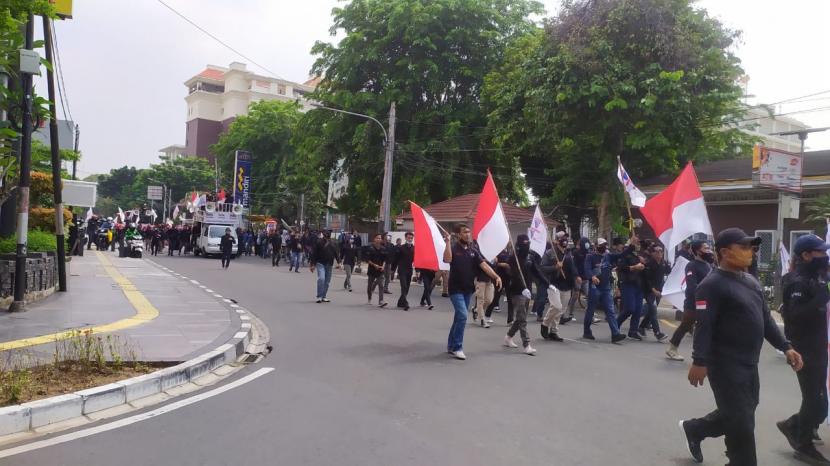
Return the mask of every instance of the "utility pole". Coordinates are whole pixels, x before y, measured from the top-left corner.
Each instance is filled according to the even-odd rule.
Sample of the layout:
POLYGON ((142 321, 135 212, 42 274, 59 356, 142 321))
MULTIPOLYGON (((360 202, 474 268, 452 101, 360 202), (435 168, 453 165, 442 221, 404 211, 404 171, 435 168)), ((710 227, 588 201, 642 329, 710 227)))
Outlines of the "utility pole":
MULTIPOLYGON (((75 155, 75 159, 79 158, 78 157, 79 149, 79 137, 80 133, 79 126, 76 122, 75 127, 74 150, 75 155)), ((72 180, 76 180, 77 159, 72 161, 72 180)))
POLYGON ((218 163, 216 159, 214 159, 215 177, 215 194, 219 194, 219 170, 218 163))
POLYGON ((381 212, 381 216, 383 220, 383 233, 388 232, 391 228, 391 188, 395 141, 396 107, 395 102, 392 102, 390 107, 389 120, 388 127, 389 125, 388 139, 386 143, 386 151, 385 158, 384 175, 382 187, 381 212))
POLYGON ((300 202, 299 221, 300 229, 301 233, 303 231, 304 221, 304 200, 305 194, 301 192, 300 197, 300 202))
MULTIPOLYGON (((62 191, 59 138, 58 130, 54 76, 52 68, 47 67, 47 82, 50 113, 50 141, 53 187, 54 195, 56 248, 58 272, 59 291, 63 292, 67 291, 64 224, 63 214, 62 191)), ((46 59, 49 63, 53 63, 52 25, 51 20, 48 16, 44 15, 43 20, 46 59)))
MULTIPOLYGON (((30 187, 32 124, 32 74, 21 70, 21 88, 23 95, 21 104, 22 108, 21 124, 22 132, 20 158, 20 173, 18 185, 17 228, 17 234, 14 293, 13 301, 9 308, 11 312, 23 311, 25 303, 26 279, 26 266, 28 234, 28 219, 30 187)), ((33 14, 29 13, 25 29, 25 49, 31 51, 33 47, 34 29, 34 21, 33 14)))

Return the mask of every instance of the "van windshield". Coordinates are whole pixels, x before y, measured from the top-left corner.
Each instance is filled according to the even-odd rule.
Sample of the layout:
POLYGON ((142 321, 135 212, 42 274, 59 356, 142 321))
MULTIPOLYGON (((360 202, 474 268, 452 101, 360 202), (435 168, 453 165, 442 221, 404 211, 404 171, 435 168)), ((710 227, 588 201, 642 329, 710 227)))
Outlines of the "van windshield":
MULTIPOLYGON (((210 226, 208 230, 208 237, 211 238, 221 238, 224 234, 227 227, 219 225, 217 226, 210 226)), ((232 231, 231 236, 235 236, 232 231)))

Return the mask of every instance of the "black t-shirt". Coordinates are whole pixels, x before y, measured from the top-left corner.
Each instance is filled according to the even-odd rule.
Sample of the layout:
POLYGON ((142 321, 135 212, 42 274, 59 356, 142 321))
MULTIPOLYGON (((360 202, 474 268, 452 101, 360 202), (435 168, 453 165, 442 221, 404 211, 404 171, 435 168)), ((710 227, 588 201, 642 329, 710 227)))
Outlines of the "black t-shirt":
POLYGON ((373 245, 369 245, 363 253, 363 259, 368 263, 370 262, 380 267, 379 269, 367 263, 367 275, 371 277, 376 277, 383 274, 383 267, 387 259, 386 249, 382 247, 377 248, 373 245))
POLYGON ((475 292, 475 286, 474 282, 477 272, 480 268, 480 264, 485 261, 479 252, 469 244, 465 247, 460 242, 456 242, 452 247, 452 260, 450 264, 449 280, 448 287, 449 294, 463 293, 467 294, 471 294, 475 292))

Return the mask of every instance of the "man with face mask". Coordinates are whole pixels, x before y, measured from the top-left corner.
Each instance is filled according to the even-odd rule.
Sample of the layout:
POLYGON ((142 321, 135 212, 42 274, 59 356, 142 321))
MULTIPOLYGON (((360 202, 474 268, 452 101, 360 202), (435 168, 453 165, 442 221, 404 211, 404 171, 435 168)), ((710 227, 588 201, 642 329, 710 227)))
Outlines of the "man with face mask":
POLYGON ((397 303, 398 307, 406 311, 410 310, 407 298, 412 279, 413 272, 414 250, 413 240, 415 235, 411 232, 405 233, 405 243, 397 247, 397 256, 396 254, 398 275, 400 283, 401 295, 397 303))
POLYGON ((830 245, 816 235, 807 235, 799 238, 793 246, 795 269, 782 278, 783 305, 782 312, 785 324, 785 333, 795 349, 803 356, 804 368, 796 374, 803 398, 800 410, 788 419, 777 423, 778 428, 786 437, 795 452, 795 457, 811 464, 830 464, 830 462, 814 447, 815 431, 828 414, 828 401, 826 395, 826 382, 828 359, 827 304, 830 299, 827 280, 828 260, 827 251, 830 245))
POLYGON ((544 339, 560 342, 564 340, 559 335, 559 325, 567 323, 572 318, 565 318, 564 313, 569 302, 574 284, 578 278, 578 272, 574 264, 573 259, 567 248, 569 238, 566 232, 557 232, 556 241, 552 248, 546 251, 542 259, 542 268, 549 273, 551 285, 556 288, 549 295, 550 303, 541 325, 541 334, 544 339))
POLYGON ((515 314, 513 322, 504 339, 504 346, 510 348, 518 348, 512 338, 516 333, 520 332, 525 354, 535 356, 536 350, 530 346, 530 338, 527 329, 527 318, 530 298, 529 285, 526 281, 532 272, 533 263, 530 257, 530 241, 527 235, 521 234, 517 236, 515 245, 516 253, 511 268, 508 294, 508 298, 512 301, 515 314))
POLYGON ((705 438, 725 436, 726 454, 731 465, 752 466, 757 464, 754 432, 755 416, 760 391, 758 364, 761 347, 765 338, 777 349, 785 353, 787 361, 795 371, 801 370, 804 361, 781 333, 771 315, 760 282, 744 271, 751 265, 754 245, 760 244, 761 238, 747 236, 741 229, 731 228, 719 233, 714 244, 720 260, 718 268, 714 270, 698 285, 695 295, 698 324, 694 337, 693 363, 688 371, 688 381, 695 387, 702 385, 708 375, 717 408, 705 417, 678 422, 685 437, 689 452, 696 462, 704 461, 700 445, 705 438))
POLYGON ((617 249, 613 252, 607 251, 608 243, 604 238, 598 238, 596 250, 587 255, 585 263, 586 272, 590 275, 589 286, 588 303, 583 324, 583 339, 595 340, 591 328, 595 309, 598 305, 605 313, 611 332, 613 344, 627 339, 625 335, 620 333, 613 298, 611 286, 611 271, 623 253, 622 244, 615 246, 617 249))
POLYGON ((691 331, 696 321, 695 296, 698 284, 709 274, 712 269, 715 259, 714 255, 708 242, 702 241, 693 241, 689 250, 693 260, 685 267, 685 280, 686 284, 683 315, 681 323, 672 335, 669 348, 666 352, 668 359, 676 361, 683 361, 684 357, 679 354, 678 348, 685 335, 691 331))

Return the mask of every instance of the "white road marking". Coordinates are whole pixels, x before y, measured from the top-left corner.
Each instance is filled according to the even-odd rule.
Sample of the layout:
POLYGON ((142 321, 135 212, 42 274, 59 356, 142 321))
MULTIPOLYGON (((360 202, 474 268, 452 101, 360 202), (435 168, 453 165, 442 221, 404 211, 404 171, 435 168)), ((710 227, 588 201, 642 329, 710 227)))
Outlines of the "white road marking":
POLYGON ((0 458, 4 458, 35 450, 68 442, 123 427, 167 413, 212 397, 241 386, 274 370, 274 368, 266 367, 258 370, 246 376, 217 388, 161 407, 150 411, 125 418, 112 422, 47 439, 3 450, 0 450, 0 458))

